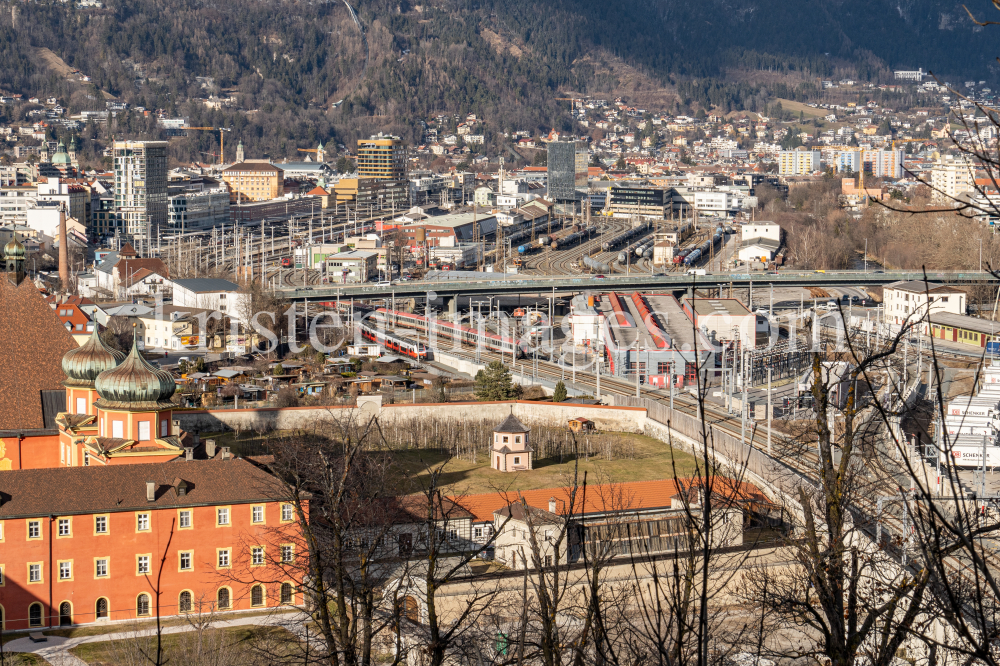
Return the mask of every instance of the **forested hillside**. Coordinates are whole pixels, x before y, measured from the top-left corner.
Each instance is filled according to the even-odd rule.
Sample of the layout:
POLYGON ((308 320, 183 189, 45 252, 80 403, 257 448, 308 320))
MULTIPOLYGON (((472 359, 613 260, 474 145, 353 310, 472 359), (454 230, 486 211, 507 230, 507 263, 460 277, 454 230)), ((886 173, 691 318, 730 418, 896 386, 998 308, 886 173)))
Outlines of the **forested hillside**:
MULTIPOLYGON (((354 0, 366 40, 343 2, 155 0, 108 0, 102 9, 45 1, 8 3, 0 18, 0 90, 61 96, 73 110, 104 107, 104 93, 149 109, 164 108, 198 124, 235 126, 250 152, 285 153, 333 136, 345 141, 377 128, 394 131, 416 140, 417 119, 436 112, 474 112, 486 119, 491 130, 567 126, 566 107, 553 100, 562 92, 614 94, 650 90, 672 95, 679 90, 681 108, 710 103, 731 109, 771 94, 752 74, 760 71, 801 82, 842 75, 885 81, 893 67, 923 67, 953 78, 993 79, 996 30, 976 28, 960 5, 938 1, 789 0, 637 0, 623 4, 596 0, 446 0, 417 5, 409 0, 354 0), (92 79, 90 85, 71 82, 38 55, 43 46, 92 79), (188 101, 213 95, 236 98, 234 108, 216 112, 188 101)), ((190 143, 191 156, 215 145, 208 135, 190 143)), ((969 9, 985 12, 995 13, 987 0, 974 0, 969 9)), ((118 131, 140 132, 144 127, 123 126, 118 131)))

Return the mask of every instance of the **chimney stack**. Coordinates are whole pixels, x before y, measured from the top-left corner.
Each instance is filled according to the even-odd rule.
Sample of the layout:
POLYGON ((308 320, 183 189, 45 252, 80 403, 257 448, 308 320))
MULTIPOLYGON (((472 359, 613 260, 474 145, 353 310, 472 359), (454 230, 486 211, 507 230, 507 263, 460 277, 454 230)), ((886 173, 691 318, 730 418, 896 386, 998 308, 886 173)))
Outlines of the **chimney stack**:
POLYGON ((221 456, 223 460, 227 460, 231 458, 230 447, 226 446, 227 447, 221 447, 221 456))
POLYGON ((68 253, 67 228, 66 214, 65 211, 60 211, 59 220, 59 240, 60 244, 58 256, 59 260, 59 274, 61 285, 61 289, 64 294, 69 293, 69 276, 68 253))
POLYGON ((555 497, 551 497, 549 500, 549 512, 554 514, 557 513, 557 501, 555 497))
POLYGON ((192 461, 194 454, 194 447, 185 447, 185 461, 192 461))
POLYGON ((152 481, 146 481, 146 497, 149 502, 155 501, 155 497, 156 483, 152 481))
POLYGON ((207 457, 211 459, 215 457, 216 453, 216 445, 214 439, 205 439, 205 449, 207 457))

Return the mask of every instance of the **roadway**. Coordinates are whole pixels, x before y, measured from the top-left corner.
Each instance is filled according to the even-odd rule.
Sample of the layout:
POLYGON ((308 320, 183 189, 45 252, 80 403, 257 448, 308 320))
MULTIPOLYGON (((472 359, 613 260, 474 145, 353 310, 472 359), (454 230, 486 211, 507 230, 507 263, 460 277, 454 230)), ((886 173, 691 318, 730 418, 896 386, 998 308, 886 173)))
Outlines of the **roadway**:
MULTIPOLYGON (((588 275, 523 276, 515 274, 497 274, 497 278, 439 281, 428 280, 395 282, 391 284, 318 285, 313 287, 277 288, 278 293, 289 300, 297 301, 345 298, 425 297, 429 291, 446 298, 464 295, 524 294, 560 292, 652 290, 677 290, 728 287, 741 288, 774 286, 779 287, 853 287, 888 284, 897 281, 924 280, 924 273, 916 271, 865 272, 861 271, 789 271, 773 273, 713 273, 705 275, 635 273, 627 275, 614 275, 599 279, 588 275)), ((927 272, 927 279, 937 283, 961 285, 998 282, 991 274, 984 272, 927 272)))

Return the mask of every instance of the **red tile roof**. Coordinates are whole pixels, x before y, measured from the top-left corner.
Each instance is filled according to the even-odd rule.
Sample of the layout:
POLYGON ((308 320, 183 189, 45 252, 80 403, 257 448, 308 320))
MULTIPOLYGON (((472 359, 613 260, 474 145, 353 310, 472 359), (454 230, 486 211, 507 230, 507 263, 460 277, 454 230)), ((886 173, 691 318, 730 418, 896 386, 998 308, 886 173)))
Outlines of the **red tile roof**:
POLYGON ((52 468, 8 471, 0 475, 0 491, 6 498, 0 509, 0 519, 17 516, 62 515, 125 511, 164 507, 243 503, 257 501, 274 501, 282 496, 280 483, 273 477, 246 460, 236 459, 217 459, 186 461, 180 459, 159 464, 145 464, 52 468), (187 494, 178 497, 173 484, 178 477, 187 483, 187 494), (151 502, 146 497, 146 481, 153 481, 156 485, 155 500, 151 502))
POLYGON ((61 367, 62 355, 78 346, 57 315, 31 281, 26 278, 16 287, 0 272, 0 430, 39 429, 44 427, 41 396, 42 390, 63 390, 62 382, 66 379, 61 367))
MULTIPOLYGON (((656 509, 670 506, 672 497, 677 496, 682 488, 689 489, 704 482, 700 478, 671 479, 596 485, 578 488, 576 500, 576 515, 626 509, 656 509)), ((492 522, 494 512, 522 499, 529 505, 536 508, 548 510, 549 500, 554 497, 557 501, 559 514, 566 513, 572 489, 568 487, 502 492, 460 496, 450 498, 474 515, 474 522, 492 522)), ((713 481, 713 493, 737 499, 767 502, 765 495, 753 484, 715 477, 713 481)))
POLYGON ((50 303, 51 306, 68 331, 78 333, 87 332, 90 319, 77 305, 66 303, 61 304, 57 303, 54 304, 50 303))

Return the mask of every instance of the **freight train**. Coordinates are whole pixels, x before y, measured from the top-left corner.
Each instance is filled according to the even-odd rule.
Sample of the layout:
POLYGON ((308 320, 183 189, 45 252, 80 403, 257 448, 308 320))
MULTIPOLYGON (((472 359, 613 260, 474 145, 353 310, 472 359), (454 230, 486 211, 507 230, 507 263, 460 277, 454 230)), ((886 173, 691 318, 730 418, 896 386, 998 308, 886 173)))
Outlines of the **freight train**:
POLYGON ((643 222, 643 223, 616 236, 602 244, 602 250, 606 252, 613 250, 623 245, 636 238, 646 235, 650 228, 650 222, 643 222))
POLYGON ((674 263, 689 266, 693 265, 700 260, 709 256, 710 251, 713 247, 717 247, 721 242, 725 233, 723 228, 719 227, 714 232, 711 238, 703 242, 695 248, 687 251, 683 250, 674 257, 674 263))

